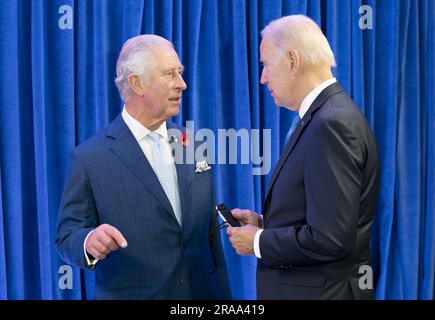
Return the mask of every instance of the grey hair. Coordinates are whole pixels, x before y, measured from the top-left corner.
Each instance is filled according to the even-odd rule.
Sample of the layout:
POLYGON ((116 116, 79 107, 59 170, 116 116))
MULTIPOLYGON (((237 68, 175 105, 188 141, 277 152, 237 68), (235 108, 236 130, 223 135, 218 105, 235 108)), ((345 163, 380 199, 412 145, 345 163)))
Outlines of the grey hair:
POLYGON ((137 74, 144 85, 148 81, 149 73, 156 65, 154 49, 166 46, 173 48, 173 46, 171 42, 157 35, 140 35, 127 40, 124 44, 118 58, 116 68, 116 76, 115 83, 119 91, 121 97, 123 101, 128 101, 131 96, 131 90, 128 79, 131 74, 137 74))
POLYGON ((316 66, 327 64, 331 67, 335 67, 336 63, 333 52, 328 41, 317 24, 313 20, 306 16, 302 15, 290 15, 270 22, 261 32, 262 38, 267 37, 271 39, 276 46, 279 54, 285 54, 291 49, 296 49, 301 56, 303 61, 309 65, 316 66))

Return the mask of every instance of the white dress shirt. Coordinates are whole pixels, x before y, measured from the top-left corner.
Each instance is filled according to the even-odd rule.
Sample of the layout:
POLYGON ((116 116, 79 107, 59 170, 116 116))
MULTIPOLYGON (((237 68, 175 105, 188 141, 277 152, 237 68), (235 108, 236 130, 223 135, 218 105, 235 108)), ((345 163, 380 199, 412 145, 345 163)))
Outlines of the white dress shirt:
MULTIPOLYGON (((143 126, 140 122, 135 119, 128 113, 124 107, 122 114, 123 119, 126 124, 134 136, 151 166, 153 167, 152 148, 153 141, 148 135, 151 131, 147 128, 143 126)), ((162 142, 163 142, 165 149, 166 154, 164 155, 169 159, 173 158, 171 146, 169 142, 166 121, 164 121, 157 130, 153 131, 160 134, 164 138, 162 142)), ((175 163, 173 167, 175 177, 177 177, 175 163)))
MULTIPOLYGON (((299 110, 299 117, 302 119, 312 104, 319 95, 324 90, 329 86, 337 81, 335 77, 332 78, 324 82, 319 85, 309 93, 306 96, 303 100, 301 104, 301 106, 299 110)), ((261 258, 260 248, 259 246, 260 236, 263 231, 263 229, 261 229, 256 232, 254 239, 254 252, 257 258, 261 258)))
MULTIPOLYGON (((151 131, 130 115, 124 107, 122 113, 122 117, 124 121, 132 133, 139 145, 147 159, 154 171, 153 160, 152 147, 153 141, 148 135, 151 131)), ((172 150, 169 142, 166 122, 165 120, 155 132, 159 133, 163 138, 162 142, 165 148, 166 155, 169 159, 173 158, 172 154, 172 150)), ((86 262, 90 265, 95 265, 98 261, 98 259, 90 260, 87 254, 86 249, 86 242, 90 234, 95 230, 92 230, 87 236, 84 242, 84 251, 86 262)), ((172 168, 174 172, 174 176, 177 181, 177 176, 175 163, 173 163, 172 168)), ((176 184, 178 187, 178 180, 176 184)))

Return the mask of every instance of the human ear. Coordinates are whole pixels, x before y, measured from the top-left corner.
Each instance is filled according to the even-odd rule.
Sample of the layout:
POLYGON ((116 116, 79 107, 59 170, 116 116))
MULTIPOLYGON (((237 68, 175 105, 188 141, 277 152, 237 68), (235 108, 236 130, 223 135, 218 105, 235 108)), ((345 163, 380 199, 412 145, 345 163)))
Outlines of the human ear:
POLYGON ((288 55, 290 71, 293 76, 295 76, 299 70, 300 64, 300 58, 299 54, 296 50, 292 49, 290 51, 289 49, 288 55))
POLYGON ((140 96, 143 96, 144 92, 144 89, 141 81, 138 75, 134 74, 130 74, 128 78, 128 80, 131 90, 136 94, 140 96))

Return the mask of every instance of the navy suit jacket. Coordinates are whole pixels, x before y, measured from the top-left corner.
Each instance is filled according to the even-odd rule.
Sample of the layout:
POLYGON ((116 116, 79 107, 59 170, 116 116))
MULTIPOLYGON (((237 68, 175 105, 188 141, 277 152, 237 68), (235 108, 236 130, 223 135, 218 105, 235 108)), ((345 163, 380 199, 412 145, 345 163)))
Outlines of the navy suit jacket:
MULTIPOLYGON (((154 172, 138 143, 120 115, 102 132, 79 146, 73 152, 71 166, 62 197, 58 219, 56 246, 59 254, 66 262, 83 268, 87 267, 83 251, 83 243, 88 233, 100 224, 108 224, 117 228, 124 236, 128 243, 128 247, 110 253, 105 259, 98 262, 95 269, 96 277, 95 299, 229 299, 230 295, 224 258, 221 246, 219 232, 213 232, 217 226, 217 218, 213 209, 214 201, 212 183, 212 170, 195 173, 195 164, 176 164, 182 213, 182 227, 178 224, 169 201, 154 172)), ((168 122, 168 128, 177 127, 168 122)))
POLYGON ((323 90, 310 107, 292 135, 283 152, 273 173, 263 210, 265 228, 260 237, 260 250, 262 257, 258 262, 257 271, 257 296, 261 299, 368 299, 373 298, 373 290, 360 288, 359 279, 364 274, 359 273, 361 266, 370 265, 369 243, 378 189, 378 155, 374 137, 363 115, 351 99, 343 90, 340 84, 335 83, 323 90))

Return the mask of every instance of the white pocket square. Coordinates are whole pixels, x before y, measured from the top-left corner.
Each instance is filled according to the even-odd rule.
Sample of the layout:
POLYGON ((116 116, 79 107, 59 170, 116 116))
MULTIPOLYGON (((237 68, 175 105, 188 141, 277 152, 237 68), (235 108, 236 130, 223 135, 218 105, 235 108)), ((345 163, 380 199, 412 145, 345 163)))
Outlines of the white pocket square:
POLYGON ((196 164, 196 166, 195 173, 199 173, 204 172, 211 169, 211 167, 206 160, 202 160, 204 161, 198 161, 196 164))

